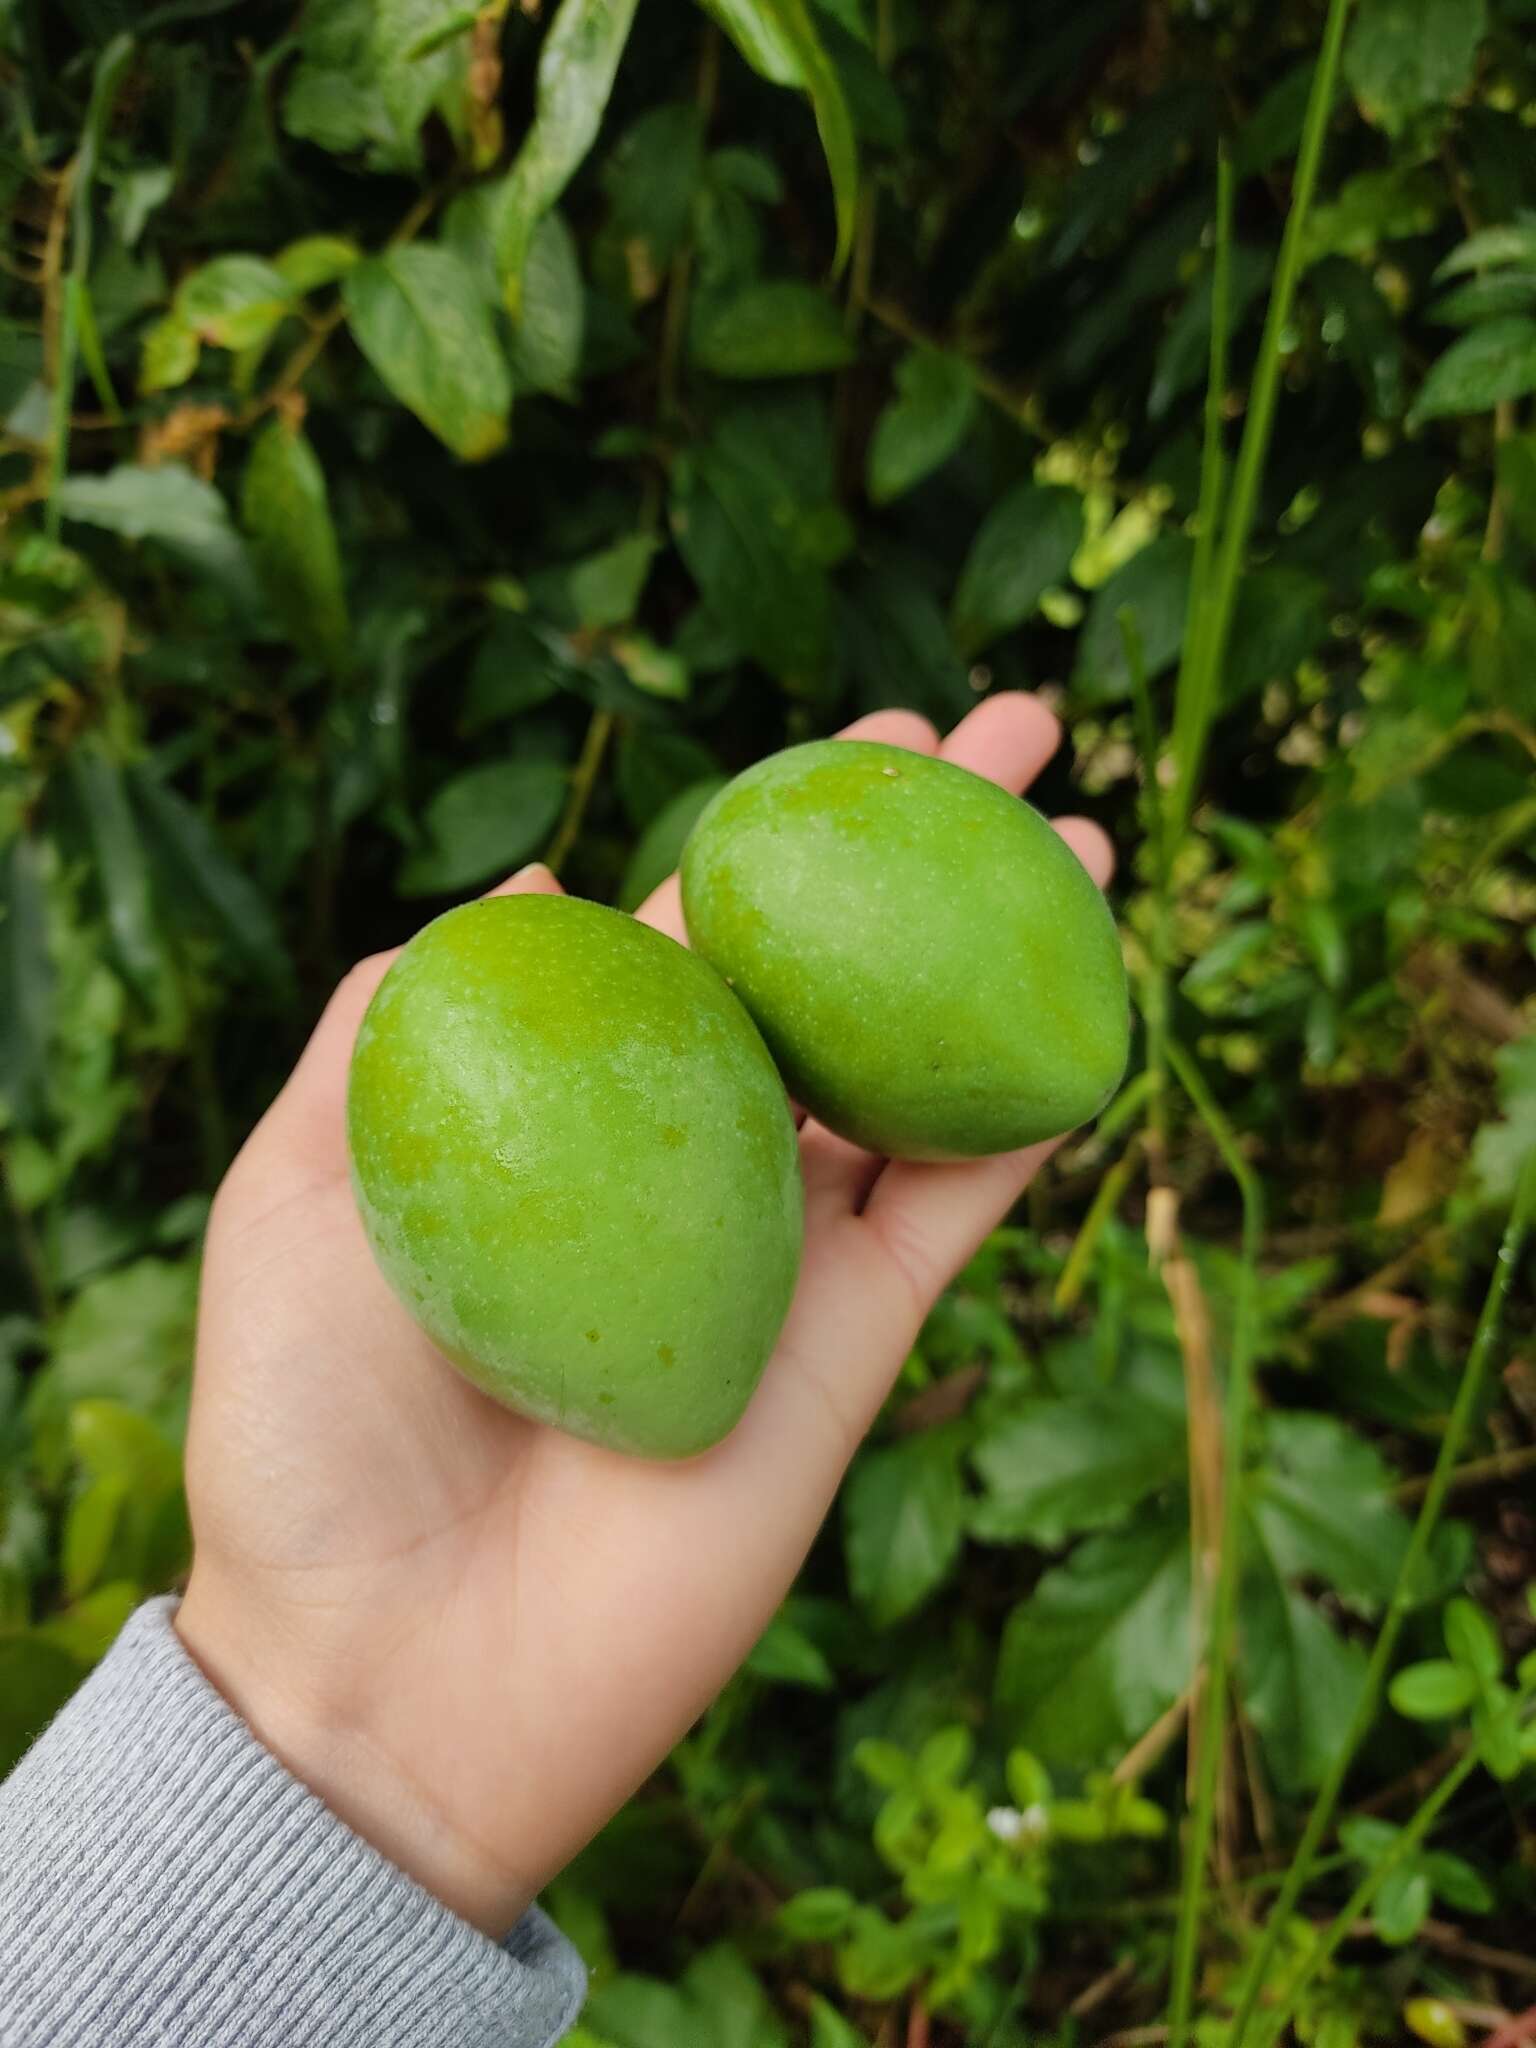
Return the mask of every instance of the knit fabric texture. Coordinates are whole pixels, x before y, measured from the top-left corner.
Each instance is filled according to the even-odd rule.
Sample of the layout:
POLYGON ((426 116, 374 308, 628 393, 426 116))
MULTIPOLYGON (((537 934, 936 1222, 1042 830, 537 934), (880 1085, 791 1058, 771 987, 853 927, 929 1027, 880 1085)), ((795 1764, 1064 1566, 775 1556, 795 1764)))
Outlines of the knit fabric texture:
POLYGON ((165 1598, 137 1610, 102 1663, 0 1787, 0 2044, 8 2048, 378 2048, 549 2048, 573 2025, 585 1992, 584 1970, 572 1946, 535 1907, 499 1946, 455 1915, 348 1828, 264 1748, 191 1660, 170 1623, 176 1603, 165 1598))

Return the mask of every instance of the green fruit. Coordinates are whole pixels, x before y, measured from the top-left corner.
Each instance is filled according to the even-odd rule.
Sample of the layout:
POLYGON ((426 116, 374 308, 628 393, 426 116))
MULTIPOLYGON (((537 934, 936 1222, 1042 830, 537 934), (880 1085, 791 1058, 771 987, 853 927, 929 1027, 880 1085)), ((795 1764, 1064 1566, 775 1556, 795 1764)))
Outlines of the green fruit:
POLYGON ((963 1158, 1008 1150, 1062 1132, 1094 1116, 1116 1089, 1126 1064, 1129 1026, 1126 980, 1115 926, 1099 889, 1043 816, 992 783, 952 764, 876 743, 840 741, 795 746, 748 769, 715 798, 692 832, 682 860, 683 905, 692 945, 721 972, 756 1020, 793 1094, 836 1132, 886 1155, 917 1159, 963 1158))
POLYGON ((672 940, 611 909, 563 897, 521 896, 480 901, 441 915, 408 944, 373 997, 360 1029, 349 1077, 348 1130, 357 1200, 373 1251, 390 1286, 438 1346, 478 1387, 521 1412, 611 1448, 662 1458, 689 1456, 720 1440, 741 1416, 774 1343, 794 1289, 801 1243, 802 1194, 794 1126, 782 1084, 752 1023, 712 969, 672 940))

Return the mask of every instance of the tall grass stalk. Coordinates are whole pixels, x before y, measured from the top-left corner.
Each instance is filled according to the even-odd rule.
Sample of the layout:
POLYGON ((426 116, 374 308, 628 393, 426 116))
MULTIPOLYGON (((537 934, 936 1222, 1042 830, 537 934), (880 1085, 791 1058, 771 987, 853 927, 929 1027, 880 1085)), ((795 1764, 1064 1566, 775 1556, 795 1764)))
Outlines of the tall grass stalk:
POLYGON ((1283 338, 1290 320, 1303 261, 1306 227, 1338 81, 1341 52, 1352 0, 1331 0, 1318 62, 1308 102, 1292 194, 1227 506, 1208 588, 1194 587, 1191 606, 1193 651, 1181 677, 1175 715, 1176 777, 1169 803, 1170 837, 1176 845, 1191 813, 1218 699, 1218 681, 1227 648, 1243 563, 1272 432, 1280 381, 1283 338))
POLYGON ((1447 1422, 1426 1494, 1411 1533, 1347 1732, 1336 1750, 1248 1973, 1227 2048, 1240 2048, 1288 1921, 1312 1872, 1319 1849, 1331 1825, 1344 1784, 1359 1745, 1376 1718, 1383 1688, 1403 1622, 1416 1604, 1428 1552, 1467 1432, 1481 1399, 1512 1278, 1521 1255, 1536 1203, 1536 1155, 1534 1151, 1525 1161, 1467 1361, 1447 1422))
POLYGON ((1258 1260, 1263 1231, 1263 1199, 1260 1181, 1242 1154, 1235 1135, 1194 1062, 1172 1038, 1166 1047, 1169 1063, 1239 1188, 1243 1221, 1231 1351, 1226 1379, 1223 1441, 1222 1514, 1218 1570, 1204 1655, 1205 1681, 1200 1695, 1195 1800, 1185 1851, 1174 1943, 1170 2013, 1170 2048, 1181 2048, 1188 2032, 1204 1908, 1206 1875, 1226 1733, 1227 1690, 1241 1574, 1243 1521, 1245 1512, 1244 1453, 1251 1402, 1257 1327, 1258 1260))

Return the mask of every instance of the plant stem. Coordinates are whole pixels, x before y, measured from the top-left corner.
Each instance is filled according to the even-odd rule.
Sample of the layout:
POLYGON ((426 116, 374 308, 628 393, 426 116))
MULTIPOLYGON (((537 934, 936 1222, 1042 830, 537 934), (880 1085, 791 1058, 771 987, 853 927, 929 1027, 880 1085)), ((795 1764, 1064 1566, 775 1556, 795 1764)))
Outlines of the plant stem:
POLYGON ((1217 1575, 1204 1658, 1206 1679, 1199 1705, 1198 1765, 1192 1826, 1186 1846, 1173 1956, 1170 2031, 1173 2048, 1180 2048, 1189 2029, 1208 1860, 1225 1739, 1227 1675, 1235 1629, 1244 1515, 1243 1460, 1251 1397, 1257 1321, 1257 1264, 1264 1225, 1261 1184, 1240 1150, 1234 1133, 1195 1064, 1174 1041, 1166 1047, 1170 1064, 1238 1186, 1243 1216, 1241 1253, 1226 1390, 1221 1525, 1217 1575))
POLYGON ((1197 659, 1187 679, 1183 743, 1170 807, 1175 843, 1187 823, 1215 710, 1216 679, 1226 652, 1245 552, 1274 423, 1280 381, 1282 345, 1303 263, 1304 235, 1335 92, 1351 0, 1331 0, 1307 108, 1294 185, 1223 528, 1204 625, 1196 640, 1197 659))
MULTIPOLYGON (((1412 1856, 1447 1803, 1481 1761, 1478 1750, 1472 1748, 1426 1799, 1389 1848, 1367 1872, 1310 1953, 1297 1975, 1286 1986, 1277 2008, 1265 2016, 1271 2038, 1278 2038, 1288 2023, 1301 1994, 1354 1930, 1357 1922, 1364 1916, 1386 1878, 1412 1856)), ((1239 2036, 1235 2030, 1231 2038, 1235 2044, 1239 2036)))
POLYGON ((614 713, 598 708, 593 712, 573 776, 565 809, 544 859, 546 865, 557 875, 578 838, 615 721, 614 713))
POLYGON ((112 38, 97 59, 79 148, 69 173, 70 261, 64 284, 63 308, 53 380, 46 492, 45 529, 50 539, 57 539, 60 523, 57 493, 66 471, 74 386, 83 324, 90 319, 86 297, 91 252, 92 192, 101 138, 116 92, 135 46, 133 37, 125 33, 112 38))
MULTIPOLYGON (((1522 1252, 1536 1197, 1536 1155, 1534 1151, 1525 1162, 1463 1375, 1451 1409, 1423 1504, 1414 1524, 1350 1722, 1322 1784, 1250 1969, 1229 2039, 1229 2048, 1240 2048, 1286 1924, 1309 1877, 1316 1854, 1330 1826, 1355 1752, 1375 1719, 1384 1682, 1403 1622, 1415 1603, 1423 1565, 1454 1474, 1461 1447, 1481 1397, 1513 1274, 1522 1252)), ((1450 1776, 1465 1775, 1461 1763, 1450 1776)))
POLYGON ((1063 1314, 1074 1306, 1082 1290, 1094 1251, 1105 1226, 1117 1207, 1127 1185, 1139 1163, 1141 1147, 1138 1136, 1133 1135, 1121 1157, 1108 1171, 1101 1181, 1056 1285, 1052 1305, 1055 1314, 1063 1314))

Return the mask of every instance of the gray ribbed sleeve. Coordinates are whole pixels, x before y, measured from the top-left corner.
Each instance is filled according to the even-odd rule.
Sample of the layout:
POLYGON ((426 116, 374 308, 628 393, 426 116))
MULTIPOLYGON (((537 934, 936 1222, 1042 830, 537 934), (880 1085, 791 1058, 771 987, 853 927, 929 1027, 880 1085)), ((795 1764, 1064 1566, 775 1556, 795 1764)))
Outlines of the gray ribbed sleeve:
POLYGON ((160 1599, 136 1612, 105 1659, 0 1788, 0 2044, 12 2048, 386 2048, 547 2048, 573 2024, 584 1993, 584 1971, 572 1947, 535 1908, 500 1947, 446 1909, 350 1830, 266 1751, 188 1657, 171 1625, 174 1602, 160 1599))

